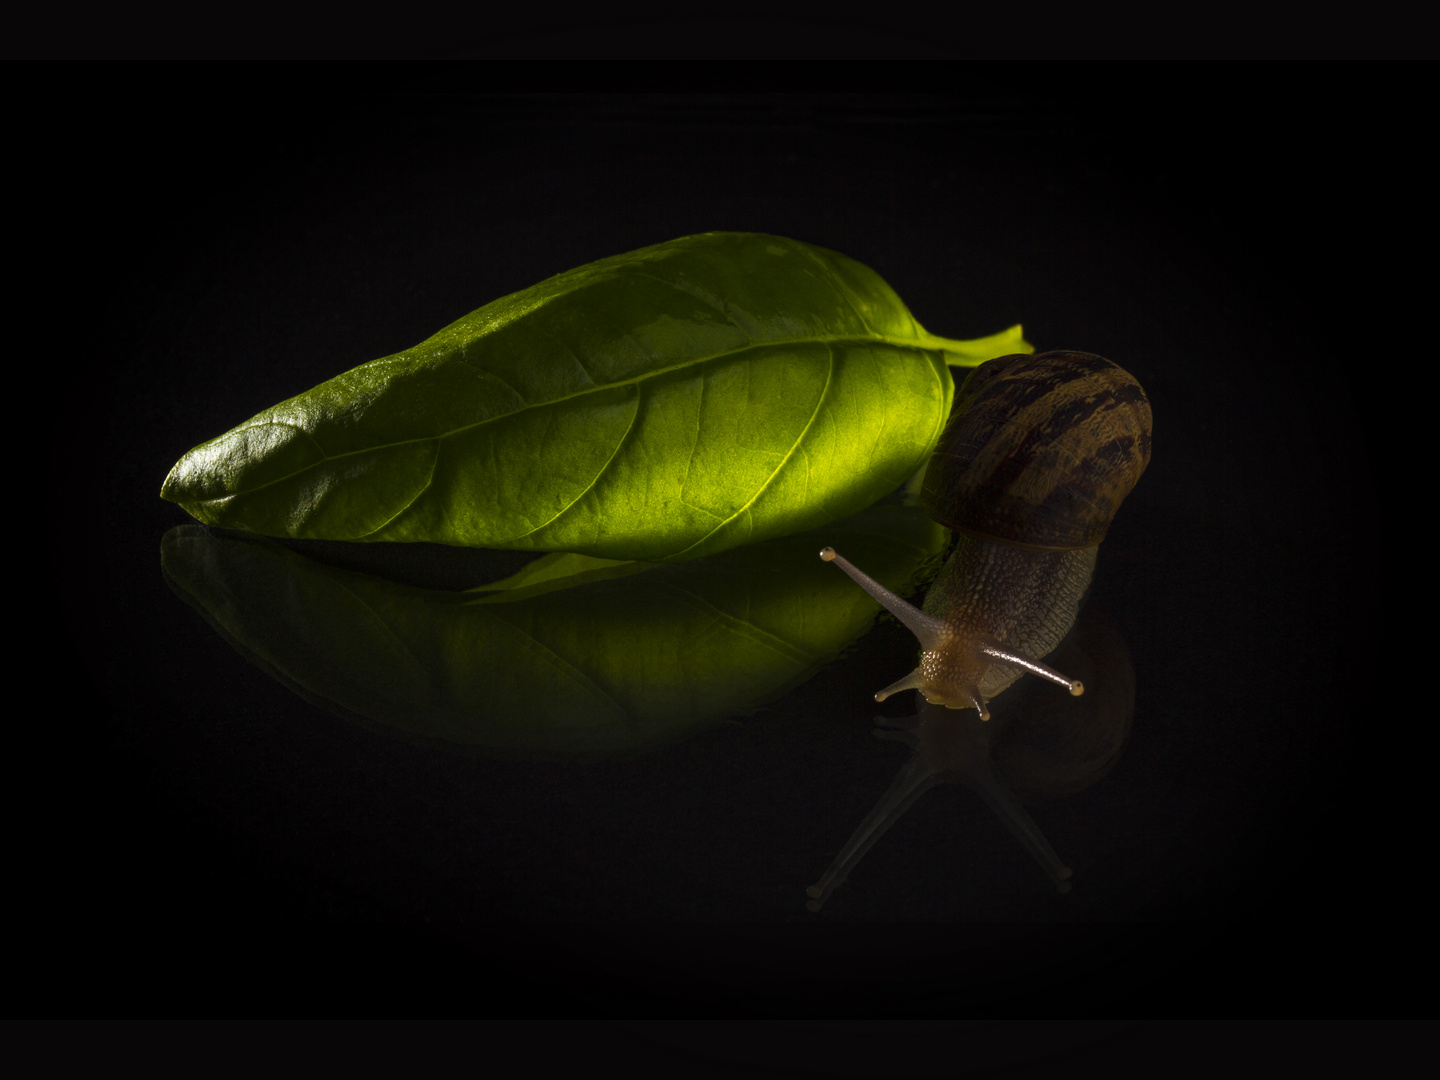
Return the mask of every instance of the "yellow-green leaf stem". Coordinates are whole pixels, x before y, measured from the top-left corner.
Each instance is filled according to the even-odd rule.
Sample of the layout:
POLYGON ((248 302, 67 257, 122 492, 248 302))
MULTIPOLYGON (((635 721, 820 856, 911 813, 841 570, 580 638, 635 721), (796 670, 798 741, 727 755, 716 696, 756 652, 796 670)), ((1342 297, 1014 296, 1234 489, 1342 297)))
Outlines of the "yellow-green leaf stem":
POLYGON ((1023 325, 1017 324, 991 336, 967 341, 959 341, 935 337, 931 337, 944 352, 945 361, 949 366, 970 368, 997 357, 1020 353, 1034 353, 1034 346, 1023 338, 1023 325))

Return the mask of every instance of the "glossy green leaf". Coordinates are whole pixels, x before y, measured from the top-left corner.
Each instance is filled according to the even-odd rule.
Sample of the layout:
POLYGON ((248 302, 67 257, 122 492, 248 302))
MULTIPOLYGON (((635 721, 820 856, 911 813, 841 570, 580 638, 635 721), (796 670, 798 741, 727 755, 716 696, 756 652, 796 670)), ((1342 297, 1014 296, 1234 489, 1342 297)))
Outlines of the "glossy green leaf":
POLYGON ((640 750, 751 711, 809 678, 865 632, 880 608, 872 599, 816 556, 821 546, 840 543, 888 587, 907 593, 937 566, 948 535, 917 508, 885 502, 816 533, 795 535, 685 563, 590 565, 563 555, 527 580, 522 572, 492 588, 461 593, 418 588, 318 563, 262 537, 216 534, 197 524, 171 529, 161 544, 166 580, 244 655, 301 695, 345 716, 370 721, 392 731, 495 751, 562 755, 640 750))
POLYGON ((519 598, 604 579, 623 576, 653 568, 656 564, 629 560, 610 560, 573 553, 553 553, 536 559, 511 576, 496 582, 470 590, 476 602, 509 602, 519 598))
POLYGON ((850 515, 903 483, 925 461, 946 419, 954 388, 945 364, 972 365, 1005 353, 1030 350, 1017 328, 974 342, 955 342, 928 334, 878 274, 843 256, 787 238, 709 232, 588 264, 489 304, 411 349, 358 367, 280 404, 183 456, 161 490, 202 522, 275 536, 335 540, 408 541, 581 553, 609 559, 683 560, 806 529, 850 515))

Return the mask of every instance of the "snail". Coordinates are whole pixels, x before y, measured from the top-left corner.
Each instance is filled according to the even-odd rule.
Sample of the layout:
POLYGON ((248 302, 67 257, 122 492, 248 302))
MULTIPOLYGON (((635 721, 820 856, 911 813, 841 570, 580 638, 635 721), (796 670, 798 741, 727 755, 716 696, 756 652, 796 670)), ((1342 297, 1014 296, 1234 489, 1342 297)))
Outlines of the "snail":
MULTIPOLYGON (((1097 551, 1122 501, 1140 479, 1151 454, 1151 410, 1143 390, 1131 374, 1100 356, 1072 351, 1000 357, 974 368, 958 393, 954 412, 928 465, 921 491, 921 504, 935 520, 956 532, 955 547, 919 609, 887 590, 827 546, 819 557, 840 567, 918 637, 922 652, 916 669, 875 694, 877 702, 908 688, 919 691, 935 724, 935 709, 974 710, 981 722, 990 720, 989 702, 1028 671, 1079 695, 1084 684, 1043 663, 1073 627, 1094 570, 1097 551)), ((886 794, 891 809, 883 822, 868 821, 871 842, 916 797, 944 775, 941 767, 921 762, 904 792, 886 794)), ((837 860, 819 886, 811 886, 812 909, 844 878, 834 878, 842 862, 851 866, 863 849, 837 860)), ((1051 852, 1041 859, 1059 885, 1071 875, 1051 852)))

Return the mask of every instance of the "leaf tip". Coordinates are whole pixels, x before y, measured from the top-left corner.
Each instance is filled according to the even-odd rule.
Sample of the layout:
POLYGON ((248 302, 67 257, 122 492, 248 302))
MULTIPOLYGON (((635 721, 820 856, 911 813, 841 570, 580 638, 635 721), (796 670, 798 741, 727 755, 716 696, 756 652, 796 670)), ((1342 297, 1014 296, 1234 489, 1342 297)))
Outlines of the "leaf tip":
POLYGON ((183 506, 187 500, 187 492, 190 469, 189 463, 193 453, 185 453, 172 467, 163 481, 159 492, 160 498, 183 506))

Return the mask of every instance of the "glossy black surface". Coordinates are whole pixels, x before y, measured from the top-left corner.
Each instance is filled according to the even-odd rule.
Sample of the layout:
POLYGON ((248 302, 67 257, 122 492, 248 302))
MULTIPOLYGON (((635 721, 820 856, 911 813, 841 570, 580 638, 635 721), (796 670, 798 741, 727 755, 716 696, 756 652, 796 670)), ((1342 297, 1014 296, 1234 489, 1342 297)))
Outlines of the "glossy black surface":
POLYGON ((1398 795, 1370 764, 1378 738, 1404 758, 1407 731, 1342 658, 1342 634, 1378 620, 1379 547, 1343 524, 1376 517, 1375 390, 1362 379, 1374 320, 1407 318, 1377 305, 1376 203, 1368 172, 1344 156, 1296 169, 1367 117, 1373 98, 1303 72, 1304 93, 1285 107, 1257 82, 1233 101, 1155 69, 1156 92, 1139 102, 1115 80, 1076 91, 970 89, 951 96, 493 96, 465 93, 464 72, 406 72, 408 94, 368 71, 352 90, 212 85, 204 124, 174 128, 157 119, 174 88, 137 78, 85 115, 81 149, 46 138, 66 176, 124 158, 138 181, 53 201, 65 243, 46 247, 45 353, 54 374, 49 543, 57 580, 48 602, 60 617, 45 707, 16 722, 11 815, 23 918, 49 945, 27 972, 34 1000, 126 1013, 128 971, 162 972, 155 1008, 472 1015, 482 994, 491 1015, 1001 1016, 1304 1012, 1389 999, 1384 971, 1340 987, 1328 977, 1339 955, 1392 952, 1407 933, 1405 808, 1373 809, 1398 795), (1062 896, 978 799, 953 784, 931 793, 888 832, 816 916, 804 894, 891 779, 904 749, 871 738, 872 694, 914 664, 913 639, 884 622, 842 662, 754 718, 636 760, 582 764, 496 760, 386 737, 315 708, 247 663, 165 587, 159 539, 186 517, 157 496, 165 472, 188 447, 344 369, 411 344, 487 300, 601 256, 707 229, 766 230, 839 250, 876 268, 935 333, 970 338, 1021 321, 1036 346, 1099 352, 1137 375, 1155 410, 1154 458, 1102 546, 1091 597, 1128 641, 1138 682, 1134 725, 1119 764, 1090 790, 1030 810, 1075 877, 1062 896), (234 973, 263 973, 270 992, 255 1002, 234 973))

